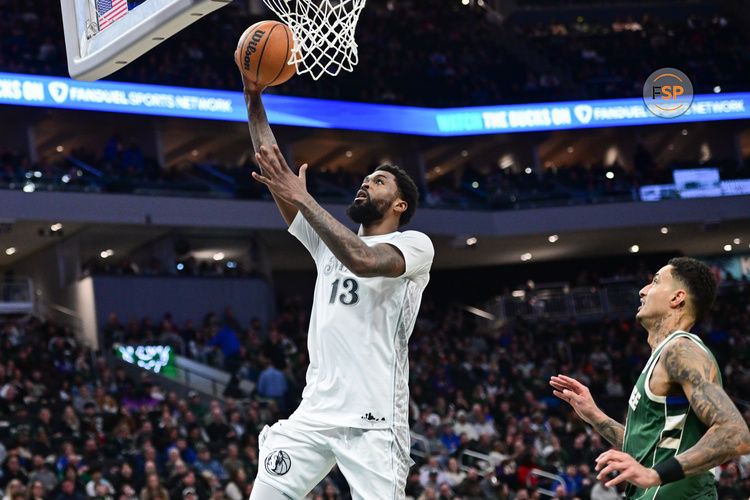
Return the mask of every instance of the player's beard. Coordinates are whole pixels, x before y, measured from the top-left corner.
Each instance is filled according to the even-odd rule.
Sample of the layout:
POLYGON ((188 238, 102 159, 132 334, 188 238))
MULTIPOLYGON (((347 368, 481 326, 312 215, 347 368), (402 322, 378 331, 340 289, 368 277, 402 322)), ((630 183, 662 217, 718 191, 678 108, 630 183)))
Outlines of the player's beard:
POLYGON ((356 223, 364 225, 367 225, 380 220, 383 218, 390 203, 385 200, 378 200, 374 203, 367 193, 367 199, 359 203, 355 200, 346 210, 347 215, 356 223))

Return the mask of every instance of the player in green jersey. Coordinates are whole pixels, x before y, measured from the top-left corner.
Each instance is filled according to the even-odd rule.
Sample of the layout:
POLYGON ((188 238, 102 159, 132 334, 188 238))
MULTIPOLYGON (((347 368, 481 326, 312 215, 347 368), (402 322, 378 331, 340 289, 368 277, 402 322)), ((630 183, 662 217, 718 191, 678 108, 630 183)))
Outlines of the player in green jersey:
POLYGON ((598 479, 606 481, 606 487, 627 481, 626 498, 635 500, 715 499, 717 495, 714 480, 710 469, 740 455, 750 453, 750 431, 734 404, 723 389, 719 369, 713 356, 697 336, 688 333, 697 320, 709 310, 715 298, 717 287, 716 279, 706 265, 692 258, 683 257, 670 260, 640 292, 641 302, 636 318, 647 331, 652 353, 630 396, 626 425, 622 425, 606 415, 597 407, 587 387, 576 380, 563 375, 553 376, 550 381, 556 396, 571 404, 579 416, 616 448, 600 455, 596 461, 598 479))

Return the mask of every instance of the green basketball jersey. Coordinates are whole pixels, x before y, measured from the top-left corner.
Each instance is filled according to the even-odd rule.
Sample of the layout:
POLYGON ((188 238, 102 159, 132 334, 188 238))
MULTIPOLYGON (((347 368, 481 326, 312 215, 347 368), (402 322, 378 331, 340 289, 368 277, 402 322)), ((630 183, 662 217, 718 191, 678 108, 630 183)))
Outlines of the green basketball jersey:
MULTIPOLYGON (((649 468, 692 447, 706 432, 707 428, 697 417, 684 396, 672 397, 655 395, 650 391, 649 384, 653 370, 666 344, 678 337, 685 337, 695 342, 715 359, 711 353, 697 336, 686 332, 677 331, 664 340, 653 352, 637 381, 631 393, 624 437, 623 451, 634 457, 642 465, 649 468)), ((652 500, 715 499, 717 495, 713 473, 708 471, 674 482, 645 490, 628 483, 626 490, 626 498, 633 500, 652 500)))

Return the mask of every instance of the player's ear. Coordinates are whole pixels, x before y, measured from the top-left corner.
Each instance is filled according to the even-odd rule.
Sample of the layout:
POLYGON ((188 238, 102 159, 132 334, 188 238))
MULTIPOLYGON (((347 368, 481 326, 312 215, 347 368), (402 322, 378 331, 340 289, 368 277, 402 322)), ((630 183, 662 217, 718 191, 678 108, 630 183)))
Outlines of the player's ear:
POLYGON ((670 302, 670 306, 677 308, 682 308, 686 306, 687 298, 687 292, 683 289, 678 289, 674 292, 670 302))
POLYGON ((405 212, 408 207, 408 203, 400 198, 397 198, 392 205, 392 207, 399 215, 404 212, 405 212))

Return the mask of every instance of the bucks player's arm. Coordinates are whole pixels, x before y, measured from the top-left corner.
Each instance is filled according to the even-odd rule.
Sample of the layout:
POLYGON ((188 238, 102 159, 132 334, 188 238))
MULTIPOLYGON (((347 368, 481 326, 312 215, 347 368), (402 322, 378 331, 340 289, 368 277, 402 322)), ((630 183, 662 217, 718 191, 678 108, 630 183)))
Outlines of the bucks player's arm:
POLYGON ((588 388, 573 378, 563 375, 551 376, 550 385, 556 390, 552 391, 556 396, 570 404, 582 420, 590 425, 616 449, 622 449, 625 429, 624 425, 606 415, 595 403, 588 388))
MULTIPOLYGON (((736 407, 719 383, 719 376, 716 365, 708 353, 691 340, 684 338, 679 338, 665 347, 659 361, 674 389, 680 388, 690 403, 690 408, 708 429, 696 444, 664 463, 677 459, 669 467, 670 473, 675 479, 704 472, 733 458, 750 453, 750 431, 736 407)), ((605 484, 609 486, 626 480, 641 488, 648 488, 662 484, 661 476, 655 469, 644 467, 628 454, 612 450, 604 453, 597 460, 596 470, 601 470, 598 477, 601 481, 611 472, 620 471, 619 475, 605 484)))
POLYGON ((734 404, 721 386, 716 364, 708 353, 694 342, 684 338, 679 338, 666 347, 661 360, 671 383, 679 385, 690 403, 691 409, 708 429, 701 439, 693 446, 676 456, 686 476, 703 472, 734 458, 750 452, 750 432, 746 423, 734 404))
MULTIPOLYGON (((251 138, 255 153, 259 153, 262 149, 275 147, 277 142, 268 122, 266 112, 261 97, 262 91, 266 88, 257 85, 245 77, 241 71, 244 89, 244 94, 248 115, 248 122, 251 138)), ((271 193, 287 225, 291 225, 298 211, 296 207, 290 203, 282 199, 271 189, 271 193)))
MULTIPOLYGON (((308 192, 306 188, 306 173, 307 165, 302 165, 297 176, 291 171, 278 147, 274 145, 270 148, 262 147, 255 157, 262 168, 263 174, 251 173, 255 179, 267 185, 277 198, 293 207, 298 210, 340 262, 356 275, 362 277, 397 277, 403 275, 406 269, 406 263, 403 254, 395 246, 388 244, 367 245, 359 237, 320 206, 308 192)), ((286 221, 290 224, 294 219, 286 221)))

